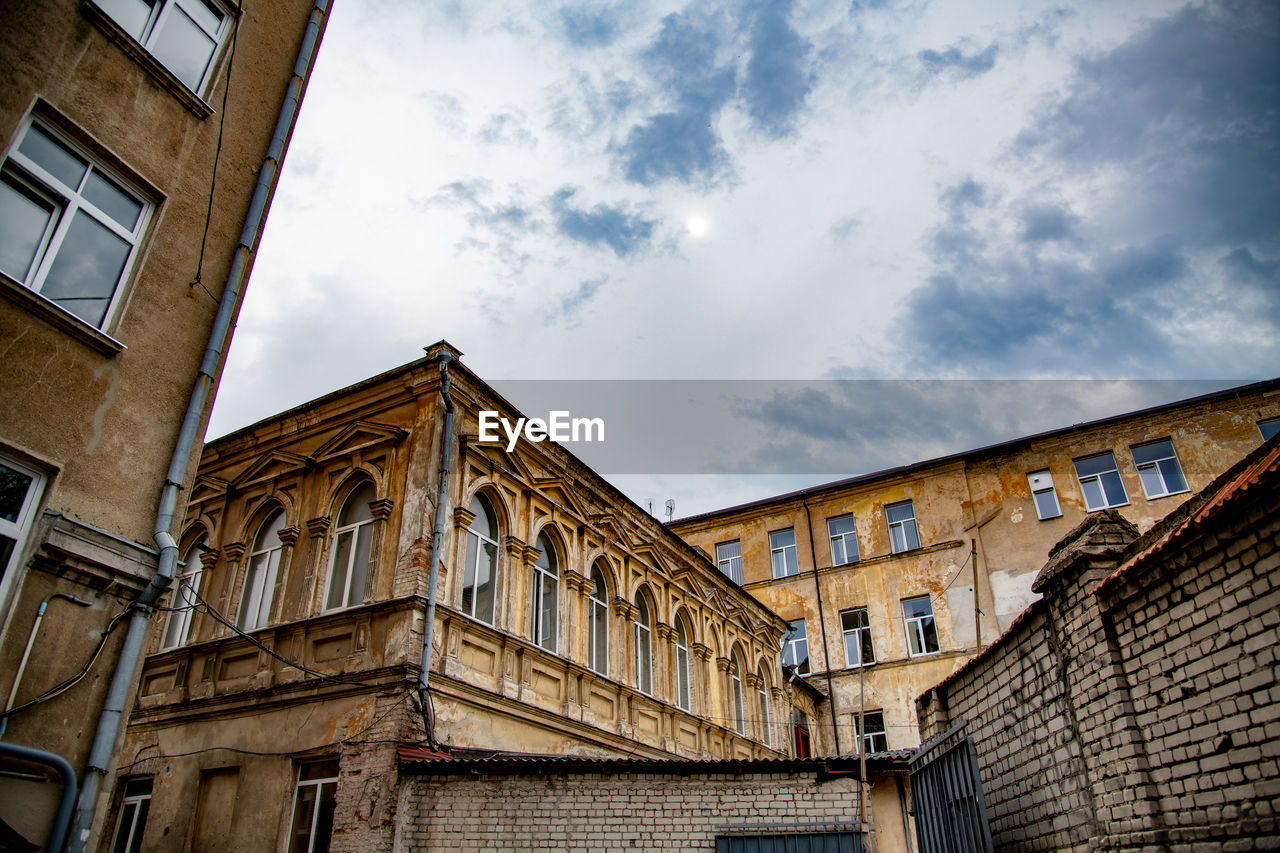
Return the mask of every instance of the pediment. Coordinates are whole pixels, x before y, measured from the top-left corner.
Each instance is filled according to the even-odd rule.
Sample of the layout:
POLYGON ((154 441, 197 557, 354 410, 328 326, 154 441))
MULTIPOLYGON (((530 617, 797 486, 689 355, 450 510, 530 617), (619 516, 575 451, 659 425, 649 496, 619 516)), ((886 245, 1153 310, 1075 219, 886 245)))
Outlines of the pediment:
POLYGON ((227 491, 230 485, 228 481, 208 475, 198 475, 192 488, 188 503, 193 504, 222 497, 227 491))
POLYGON ((277 450, 271 452, 255 461, 230 483, 236 490, 242 490, 251 485, 270 480, 305 469, 309 463, 308 457, 287 451, 277 450))
POLYGON ((313 455, 317 462, 340 456, 350 455, 358 451, 386 443, 399 443, 408 435, 408 431, 396 426, 369 421, 355 421, 340 430, 320 447, 313 455))

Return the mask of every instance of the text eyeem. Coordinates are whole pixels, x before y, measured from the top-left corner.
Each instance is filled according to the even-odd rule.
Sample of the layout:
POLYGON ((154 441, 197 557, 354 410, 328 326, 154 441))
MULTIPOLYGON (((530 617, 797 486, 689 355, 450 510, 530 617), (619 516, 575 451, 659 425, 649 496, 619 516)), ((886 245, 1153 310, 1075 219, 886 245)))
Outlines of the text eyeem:
POLYGON ((601 442, 605 441, 605 426, 603 418, 574 418, 569 411, 551 411, 545 421, 538 418, 518 418, 514 424, 497 411, 483 410, 479 412, 479 441, 483 443, 501 443, 504 439, 498 428, 506 435, 506 451, 512 452, 521 436, 532 442, 540 442, 547 439, 558 442, 574 441, 601 442))

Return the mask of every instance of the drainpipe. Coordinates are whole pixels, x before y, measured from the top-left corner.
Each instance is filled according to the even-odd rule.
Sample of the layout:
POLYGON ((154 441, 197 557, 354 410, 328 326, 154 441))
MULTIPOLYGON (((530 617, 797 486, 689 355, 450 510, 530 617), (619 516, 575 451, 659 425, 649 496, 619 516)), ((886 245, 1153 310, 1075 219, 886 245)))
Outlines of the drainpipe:
POLYGON ((173 451, 158 507, 152 535, 160 549, 157 571, 135 601, 123 645, 110 682, 87 763, 84 784, 77 806, 74 832, 67 846, 69 853, 82 853, 90 835, 101 780, 108 772, 130 689, 141 655, 153 606, 173 580, 178 559, 178 545, 171 533, 183 483, 209 396, 231 333, 250 257, 254 250, 304 92, 327 14, 329 0, 315 0, 266 157, 262 164, 202 360, 173 451))
POLYGON ((89 602, 67 593, 58 592, 46 597, 39 605, 36 618, 31 630, 12 684, 4 709, 6 715, 0 719, 0 739, 4 735, 7 729, 8 718, 7 714, 13 707, 31 652, 33 648, 41 625, 49 604, 54 598, 63 598, 79 606, 86 607, 90 606, 89 602))
POLYGON ((16 744, 0 742, 0 755, 16 758, 26 761, 43 764, 53 767, 61 778, 63 790, 53 825, 50 829, 44 849, 50 851, 59 851, 64 843, 75 805, 77 784, 74 771, 69 763, 62 757, 53 753, 16 744))
POLYGON ((428 580, 428 596, 417 690, 428 744, 435 747, 434 716, 428 692, 434 622, 438 591, 438 579, 441 566, 447 510, 449 477, 452 461, 454 405, 451 398, 448 365, 455 357, 447 349, 441 348, 434 356, 440 368, 440 394, 445 411, 441 439, 442 444, 432 536, 432 554, 428 580))

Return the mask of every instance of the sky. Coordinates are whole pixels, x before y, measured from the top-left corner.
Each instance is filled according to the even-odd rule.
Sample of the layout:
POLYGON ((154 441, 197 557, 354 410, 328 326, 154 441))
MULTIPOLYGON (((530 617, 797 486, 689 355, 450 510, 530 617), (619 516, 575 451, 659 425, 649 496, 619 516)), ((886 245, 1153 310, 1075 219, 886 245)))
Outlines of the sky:
MULTIPOLYGON (((635 472, 611 478, 633 498, 676 498, 678 516, 1172 399, 1208 386, 1144 380, 1209 380, 1217 386, 1280 374, 1280 4, 1269 2, 828 2, 409 2, 336 0, 275 197, 208 431, 211 438, 422 356, 422 347, 445 338, 464 353, 463 362, 485 380, 637 380, 911 380, 876 424, 931 424, 931 441, 897 442, 826 472, 635 472), (983 430, 955 424, 973 385, 955 383, 946 394, 920 393, 942 380, 1107 380, 1052 387, 1037 405, 1008 404, 1017 414, 983 430)), ((772 410, 781 430, 840 415, 785 383, 777 393, 794 404, 772 410)))

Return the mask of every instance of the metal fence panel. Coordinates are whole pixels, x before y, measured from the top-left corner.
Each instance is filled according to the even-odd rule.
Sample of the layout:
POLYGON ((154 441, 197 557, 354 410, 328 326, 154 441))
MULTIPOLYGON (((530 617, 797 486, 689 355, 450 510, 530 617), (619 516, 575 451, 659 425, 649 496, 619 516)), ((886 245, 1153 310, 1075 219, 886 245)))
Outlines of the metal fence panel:
POLYGON ((953 728, 924 744, 911 759, 912 804, 916 822, 917 838, 921 853, 993 853, 993 845, 977 763, 970 739, 964 735, 965 722, 962 718, 953 728))
POLYGON ((866 853, 860 834, 852 832, 827 832, 823 833, 719 836, 716 841, 716 853, 866 853))

